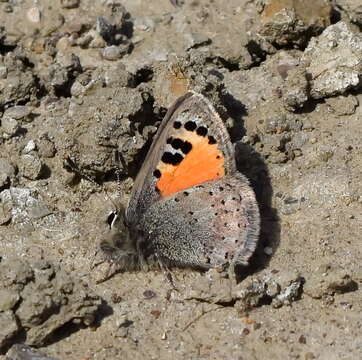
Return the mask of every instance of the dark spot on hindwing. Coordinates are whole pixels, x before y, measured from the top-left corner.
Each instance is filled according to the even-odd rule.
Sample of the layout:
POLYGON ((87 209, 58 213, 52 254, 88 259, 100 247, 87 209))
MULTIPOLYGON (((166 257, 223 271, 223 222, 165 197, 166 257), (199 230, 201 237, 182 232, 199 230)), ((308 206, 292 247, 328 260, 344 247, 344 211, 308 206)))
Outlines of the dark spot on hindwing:
POLYGON ((187 121, 184 126, 187 131, 193 131, 195 130, 197 126, 195 122, 191 121, 187 121))
POLYGON ((161 177, 161 173, 159 169, 155 169, 153 173, 153 174, 156 178, 160 178, 161 177))
POLYGON ((177 138, 172 140, 171 145, 175 150, 181 150, 185 155, 189 153, 190 152, 192 148, 192 144, 186 140, 184 141, 181 139, 177 138))
POLYGON ((207 135, 208 131, 206 127, 202 126, 201 126, 199 127, 198 127, 196 131, 197 135, 204 137, 207 135))
POLYGON ((167 144, 171 144, 173 140, 173 138, 171 137, 169 137, 166 142, 167 144))
POLYGON ((216 144, 217 141, 216 140, 213 136, 209 136, 208 139, 208 143, 211 144, 216 144))
POLYGON ((181 126, 182 125, 181 122, 177 121, 175 121, 173 125, 173 126, 175 129, 179 129, 181 126))
POLYGON ((165 163, 166 164, 177 165, 183 160, 183 156, 181 154, 177 153, 174 154, 170 152, 164 152, 162 156, 161 161, 165 163))

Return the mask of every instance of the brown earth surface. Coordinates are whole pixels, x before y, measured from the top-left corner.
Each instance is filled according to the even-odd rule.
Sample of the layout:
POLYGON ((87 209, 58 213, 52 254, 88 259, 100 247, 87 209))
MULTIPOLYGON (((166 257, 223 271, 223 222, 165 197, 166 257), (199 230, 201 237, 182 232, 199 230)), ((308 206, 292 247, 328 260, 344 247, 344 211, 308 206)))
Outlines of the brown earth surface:
POLYGON ((9 350, 14 343, 26 343, 57 359, 362 359, 362 140, 362 22, 359 1, 317 1, 303 7, 303 1, 190 0, 178 1, 105 0, 3 1, 0 6, 0 215, 0 359, 16 359, 9 350), (238 169, 249 178, 259 201, 262 220, 259 246, 248 268, 243 269, 241 281, 230 289, 230 282, 215 270, 203 273, 191 270, 171 269, 175 290, 163 271, 117 273, 101 283, 107 264, 95 264, 95 255, 107 226, 107 217, 117 201, 126 203, 134 180, 165 111, 175 99, 189 89, 201 92, 212 101, 229 129, 236 152, 238 169), (115 156, 116 149, 123 154, 124 163, 119 164, 115 156), (120 197, 117 184, 118 168, 122 180, 120 197), (80 173, 66 164, 70 158, 80 173))

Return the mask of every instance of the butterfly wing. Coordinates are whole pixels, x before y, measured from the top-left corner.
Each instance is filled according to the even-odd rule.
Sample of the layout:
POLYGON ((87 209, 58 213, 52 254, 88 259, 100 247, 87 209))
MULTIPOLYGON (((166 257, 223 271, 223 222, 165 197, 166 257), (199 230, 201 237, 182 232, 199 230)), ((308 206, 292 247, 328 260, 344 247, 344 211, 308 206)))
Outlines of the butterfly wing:
POLYGON ((234 152, 228 133, 222 121, 209 101, 203 95, 192 92, 188 92, 176 101, 168 111, 160 126, 140 171, 136 179, 126 213, 126 219, 128 224, 132 225, 136 224, 145 211, 152 204, 177 192, 205 182, 221 178, 236 171, 234 152))
POLYGON ((246 265, 256 247, 259 234, 259 211, 253 190, 249 186, 246 178, 241 174, 237 172, 230 176, 226 176, 220 179, 206 182, 162 199, 151 205, 140 221, 139 227, 144 235, 140 247, 146 261, 155 254, 162 263, 172 266, 177 266, 208 269, 207 268, 220 266, 227 263, 246 265))

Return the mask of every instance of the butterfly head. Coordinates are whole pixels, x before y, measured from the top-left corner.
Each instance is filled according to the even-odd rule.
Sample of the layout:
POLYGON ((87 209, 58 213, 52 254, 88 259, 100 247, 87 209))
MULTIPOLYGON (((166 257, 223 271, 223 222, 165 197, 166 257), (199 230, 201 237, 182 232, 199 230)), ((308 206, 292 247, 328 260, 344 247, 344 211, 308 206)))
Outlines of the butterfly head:
POLYGON ((100 244, 102 251, 112 259, 118 262, 124 258, 133 256, 137 252, 135 244, 131 237, 127 224, 125 220, 125 211, 123 207, 117 209, 110 212, 107 218, 107 225, 108 231, 105 235, 100 244))

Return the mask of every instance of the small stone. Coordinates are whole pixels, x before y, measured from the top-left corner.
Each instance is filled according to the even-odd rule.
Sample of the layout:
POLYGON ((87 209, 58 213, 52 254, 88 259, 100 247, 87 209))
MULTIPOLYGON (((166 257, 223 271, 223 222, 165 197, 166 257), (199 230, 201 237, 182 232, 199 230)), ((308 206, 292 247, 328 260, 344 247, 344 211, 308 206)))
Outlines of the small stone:
POLYGON ((129 328, 133 325, 133 321, 126 319, 125 319, 119 326, 117 330, 115 335, 116 337, 120 337, 124 338, 128 336, 130 328, 129 330, 129 328))
POLYGON ((22 175, 23 176, 31 180, 35 180, 39 178, 41 174, 43 168, 43 164, 40 159, 38 155, 35 153, 31 154, 27 154, 22 156, 19 164, 19 168, 22 175))
POLYGON ((10 4, 5 4, 3 8, 4 12, 7 13, 12 13, 13 11, 13 6, 10 4))
POLYGON ((6 79, 8 72, 7 67, 5 66, 0 66, 0 79, 6 79))
POLYGON ((272 305, 274 308, 278 308, 284 305, 289 305, 294 301, 299 298, 304 281, 303 277, 298 276, 297 278, 289 280, 289 285, 288 285, 283 289, 281 291, 272 301, 272 305))
POLYGON ((2 312, 10 310, 17 304, 20 298, 19 294, 16 292, 6 289, 0 289, 0 312, 2 312))
POLYGON ((314 354, 311 352, 307 352, 304 357, 305 360, 312 360, 316 358, 314 354))
POLYGON ((40 139, 37 144, 38 146, 38 152, 40 157, 43 158, 52 158, 54 157, 56 153, 56 149, 54 144, 52 141, 45 137, 40 139))
POLYGON ((299 343, 302 344, 306 344, 306 337, 304 335, 300 335, 299 339, 298 340, 299 343))
POLYGON ((105 70, 104 77, 107 86, 116 87, 125 87, 129 86, 134 83, 134 76, 126 70, 126 68, 124 64, 118 62, 115 67, 110 67, 109 69, 105 70))
POLYGON ((9 190, 5 190, 0 193, 0 225, 4 225, 10 222, 12 218, 12 199, 9 190))
POLYGON ((264 249, 264 253, 269 256, 271 256, 273 253, 273 249, 270 247, 265 247, 264 249))
POLYGON ((0 189, 10 184, 11 180, 15 179, 15 169, 14 167, 8 159, 4 158, 0 158, 0 189))
POLYGON ((354 114, 357 107, 358 107, 359 103, 358 99, 354 96, 353 95, 349 95, 347 96, 341 96, 329 98, 326 99, 326 102, 335 114, 339 116, 350 115, 354 114))
POLYGON ((121 45, 117 46, 113 45, 105 48, 101 51, 101 54, 103 58, 110 61, 114 61, 119 59, 123 57, 127 53, 129 49, 129 45, 121 45))
POLYGON ((4 116, 1 121, 1 127, 4 133, 4 135, 3 133, 4 138, 8 138, 12 137, 16 135, 20 128, 20 126, 19 122, 15 119, 10 117, 4 116))
POLYGON ((64 8, 69 9, 73 8, 77 8, 79 6, 80 0, 61 0, 61 7, 64 8))
POLYGON ((40 8, 32 7, 34 8, 30 8, 27 12, 27 17, 30 22, 35 23, 39 23, 41 19, 41 13, 39 9, 40 8))
POLYGON ((147 299, 151 299, 155 297, 156 297, 156 293, 154 291, 150 290, 145 290, 143 294, 144 298, 147 299))
POLYGON ((255 322, 253 325, 253 329, 256 330, 260 329, 262 325, 260 324, 262 323, 255 322))
POLYGON ((198 33, 189 33, 191 34, 187 34, 188 43, 189 43, 187 48, 188 50, 192 48, 198 47, 210 44, 211 43, 211 39, 208 37, 202 34, 198 33))
POLYGON ((316 0, 312 2, 307 2, 303 0, 267 0, 261 16, 262 26, 259 33, 271 42, 281 46, 302 46, 306 44, 311 36, 319 34, 324 28, 330 24, 330 16, 332 8, 330 4, 323 0, 316 0))
POLYGON ((348 90, 358 88, 361 82, 362 76, 362 36, 361 32, 357 31, 350 25, 342 21, 330 26, 318 37, 312 38, 304 52, 302 60, 306 65, 306 70, 310 79, 311 88, 310 93, 313 98, 318 99, 344 93, 348 90))
POLYGON ((14 119, 19 120, 26 118, 31 114, 31 109, 27 106, 18 105, 7 109, 6 110, 3 115, 14 119))
POLYGON ((157 310, 152 310, 151 313, 151 315, 155 317, 157 319, 160 317, 161 313, 161 311, 157 310))
POLYGON ((285 107, 288 110, 294 111, 303 107, 308 100, 309 94, 309 85, 307 80, 305 68, 301 67, 297 67, 289 71, 285 82, 283 88, 283 99, 285 107))
POLYGON ((22 153, 24 154, 28 154, 33 151, 36 150, 36 145, 34 141, 35 140, 29 140, 29 142, 27 143, 23 149, 22 153))
POLYGON ((342 269, 330 269, 329 271, 322 274, 319 273, 313 274, 306 280, 304 288, 304 292, 308 295, 315 299, 324 299, 325 302, 333 302, 334 300, 333 296, 337 293, 340 294, 347 293, 352 291, 356 291, 358 287, 357 283, 351 278, 349 274, 342 269))
POLYGON ((12 311, 8 310, 10 311, 0 312, 0 352, 2 352, 4 346, 8 345, 8 344, 12 337, 16 335, 17 334, 19 330, 19 326, 15 316, 12 311))
POLYGON ((50 357, 39 351, 25 344, 16 344, 11 347, 11 349, 7 352, 6 357, 9 360, 58 360, 58 359, 51 357, 50 357))
POLYGON ((58 41, 56 45, 57 50, 59 50, 61 52, 66 52, 71 46, 71 42, 68 36, 62 36, 58 41))
POLYGON ((122 301, 122 297, 119 294, 113 293, 112 292, 111 299, 114 304, 117 304, 121 302, 122 301))

